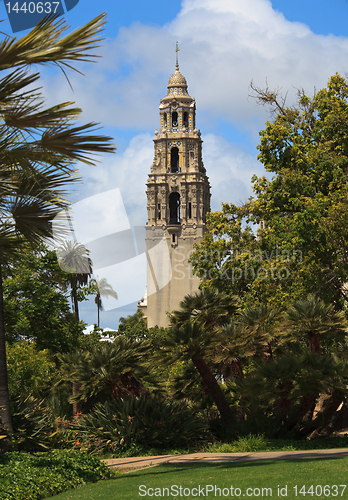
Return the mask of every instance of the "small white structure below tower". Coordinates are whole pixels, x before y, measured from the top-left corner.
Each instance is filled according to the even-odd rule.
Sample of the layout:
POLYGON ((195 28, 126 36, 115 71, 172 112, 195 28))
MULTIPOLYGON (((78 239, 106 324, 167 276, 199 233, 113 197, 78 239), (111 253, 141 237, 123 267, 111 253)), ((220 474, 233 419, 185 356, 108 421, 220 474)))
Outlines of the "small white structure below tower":
POLYGON ((196 127, 196 110, 195 99, 188 94, 186 78, 179 72, 179 66, 177 61, 175 73, 169 78, 167 95, 160 101, 160 126, 158 132, 156 128, 154 143, 154 157, 147 183, 147 200, 148 220, 146 228, 147 268, 147 314, 148 326, 168 326, 168 318, 166 313, 178 309, 185 295, 198 291, 199 279, 192 275, 191 267, 188 261, 193 249, 193 245, 201 240, 205 231, 206 214, 210 211, 210 187, 202 159, 202 143, 200 131, 196 127))

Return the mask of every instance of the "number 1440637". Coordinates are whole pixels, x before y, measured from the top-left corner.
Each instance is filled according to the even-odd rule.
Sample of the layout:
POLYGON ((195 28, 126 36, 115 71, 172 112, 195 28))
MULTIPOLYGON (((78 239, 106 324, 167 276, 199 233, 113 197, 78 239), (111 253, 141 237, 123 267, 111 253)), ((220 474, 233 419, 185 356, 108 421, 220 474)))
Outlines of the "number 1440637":
POLYGON ((10 2, 6 3, 6 8, 8 13, 27 13, 32 14, 36 13, 40 14, 44 13, 45 14, 55 14, 60 4, 59 0, 58 2, 36 2, 38 3, 32 2, 15 2, 17 3, 10 2))

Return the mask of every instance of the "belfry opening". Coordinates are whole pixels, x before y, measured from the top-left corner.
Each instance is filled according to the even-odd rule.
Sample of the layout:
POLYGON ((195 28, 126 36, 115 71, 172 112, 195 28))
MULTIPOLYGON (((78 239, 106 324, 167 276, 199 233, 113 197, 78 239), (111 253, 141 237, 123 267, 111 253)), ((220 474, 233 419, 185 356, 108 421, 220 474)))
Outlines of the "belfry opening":
POLYGON ((169 211, 170 215, 169 224, 180 224, 180 194, 176 192, 170 194, 169 199, 169 211))
POLYGON ((173 113, 172 111, 172 127, 177 127, 178 125, 178 114, 175 110, 173 113))
POLYGON ((177 147, 173 147, 171 150, 171 161, 170 159, 171 167, 171 173, 174 173, 179 172, 179 150, 177 147))

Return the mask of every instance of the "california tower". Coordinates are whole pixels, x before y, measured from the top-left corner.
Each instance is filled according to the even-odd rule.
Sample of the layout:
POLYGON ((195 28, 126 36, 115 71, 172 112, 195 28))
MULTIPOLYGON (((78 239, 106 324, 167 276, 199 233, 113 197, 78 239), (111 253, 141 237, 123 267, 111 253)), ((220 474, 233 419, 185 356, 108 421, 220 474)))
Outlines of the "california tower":
POLYGON ((179 71, 178 60, 175 73, 169 79, 166 96, 159 102, 160 120, 159 132, 156 128, 154 142, 154 157, 147 183, 147 201, 148 221, 146 227, 147 269, 147 309, 148 327, 168 325, 167 312, 177 309, 185 295, 198 291, 199 279, 192 272, 189 260, 194 244, 201 240, 205 231, 206 214, 210 211, 210 187, 202 159, 202 141, 200 132, 196 126, 196 100, 189 95, 186 79, 179 71))

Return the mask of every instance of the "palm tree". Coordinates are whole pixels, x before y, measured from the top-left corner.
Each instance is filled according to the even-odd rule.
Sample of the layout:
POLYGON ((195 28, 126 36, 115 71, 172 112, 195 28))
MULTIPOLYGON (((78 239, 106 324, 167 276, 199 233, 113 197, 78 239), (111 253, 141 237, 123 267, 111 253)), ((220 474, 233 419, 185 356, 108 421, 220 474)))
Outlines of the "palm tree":
POLYGON ((3 426, 11 433, 12 425, 7 379, 1 266, 20 254, 21 245, 25 242, 36 243, 52 236, 52 219, 67 206, 65 185, 78 180, 72 163, 78 161, 94 165, 92 154, 115 151, 108 136, 95 135, 95 123, 72 125, 82 111, 77 108, 73 108, 69 102, 62 103, 47 109, 43 108, 43 95, 35 85, 40 77, 40 72, 29 73, 27 67, 36 64, 55 64, 64 70, 68 68, 75 69, 73 63, 77 61, 91 61, 95 56, 89 52, 98 46, 105 16, 101 15, 73 33, 64 35, 68 27, 63 19, 45 18, 26 35, 19 39, 7 37, 0 43, 0 70, 6 70, 6 74, 0 80, 0 272, 0 414, 3 426))
POLYGON ((233 418, 233 413, 218 382, 214 372, 214 367, 210 361, 208 353, 217 336, 217 330, 206 331, 200 322, 194 319, 185 321, 182 325, 175 325, 168 329, 168 334, 164 340, 162 348, 158 353, 159 358, 169 364, 181 359, 186 360, 191 360, 202 380, 205 390, 211 397, 215 403, 220 413, 223 422, 227 428, 231 425, 233 418))
POLYGON ((146 365, 147 359, 146 355, 149 351, 149 343, 145 341, 139 341, 119 336, 113 343, 101 342, 92 351, 81 351, 76 353, 60 354, 59 358, 62 364, 57 385, 65 381, 77 381, 80 388, 78 392, 69 399, 73 403, 83 401, 90 405, 99 402, 104 402, 113 398, 122 398, 128 396, 139 396, 148 392, 138 378, 146 377, 147 371, 146 365))
POLYGON ((273 347, 278 347, 280 346, 289 339, 290 335, 287 331, 278 326, 281 319, 281 312, 278 308, 269 307, 264 304, 261 304, 257 306, 247 308, 239 314, 238 321, 248 332, 250 336, 248 342, 250 347, 250 342, 252 342, 254 349, 254 354, 262 356, 264 363, 273 359, 273 347))
MULTIPOLYGON (((72 302, 76 321, 79 322, 79 315, 77 286, 78 287, 87 285, 89 279, 92 273, 92 261, 88 256, 89 252, 83 244, 69 240, 65 240, 56 250, 59 265, 61 269, 68 274, 66 280, 66 284, 70 285, 72 302)), ((72 382, 72 394, 75 395, 80 391, 80 385, 76 382, 72 382)), ((81 410, 79 401, 73 404, 73 415, 77 415, 81 410)))
POLYGON ((66 280, 71 289, 71 296, 76 320, 79 321, 78 296, 77 291, 77 287, 87 285, 89 279, 92 273, 92 260, 88 257, 89 253, 85 246, 77 242, 73 242, 68 240, 56 249, 59 265, 62 270, 69 274, 66 280))
POLYGON ((319 298, 312 296, 307 300, 297 301, 287 310, 285 318, 285 326, 289 332, 298 338, 306 337, 309 345, 310 351, 318 355, 320 354, 321 346, 321 339, 335 338, 337 340, 341 340, 346 336, 347 330, 347 322, 343 311, 335 311, 333 305, 327 304, 319 298))
POLYGON ((252 333, 243 325, 234 321, 232 321, 223 327, 219 339, 220 347, 216 350, 215 361, 222 363, 222 373, 225 380, 238 379, 243 379, 244 377, 241 359, 253 356, 255 353, 255 343, 252 333))
POLYGON ((233 413, 217 380, 216 365, 207 361, 215 358, 216 352, 221 351, 221 332, 224 326, 229 323, 238 310, 238 299, 234 296, 220 291, 215 288, 208 287, 192 295, 186 295, 180 305, 180 309, 171 313, 169 316, 171 327, 162 352, 158 354, 177 360, 183 357, 192 361, 202 380, 206 391, 214 401, 220 413, 222 419, 226 427, 230 426, 233 417, 233 413))
POLYGON ((180 304, 180 309, 171 313, 169 317, 171 325, 181 326, 193 319, 199 322, 205 329, 210 331, 216 327, 229 323, 231 317, 238 311, 238 300, 235 296, 219 291, 215 288, 206 288, 192 295, 186 295, 180 304))
POLYGON ((97 280, 96 285, 97 283, 97 291, 95 299, 95 302, 97 306, 98 314, 98 321, 97 325, 99 328, 100 322, 100 310, 102 310, 103 309, 101 297, 112 297, 116 299, 117 301, 118 297, 117 293, 107 281, 106 278, 102 278, 97 280))

